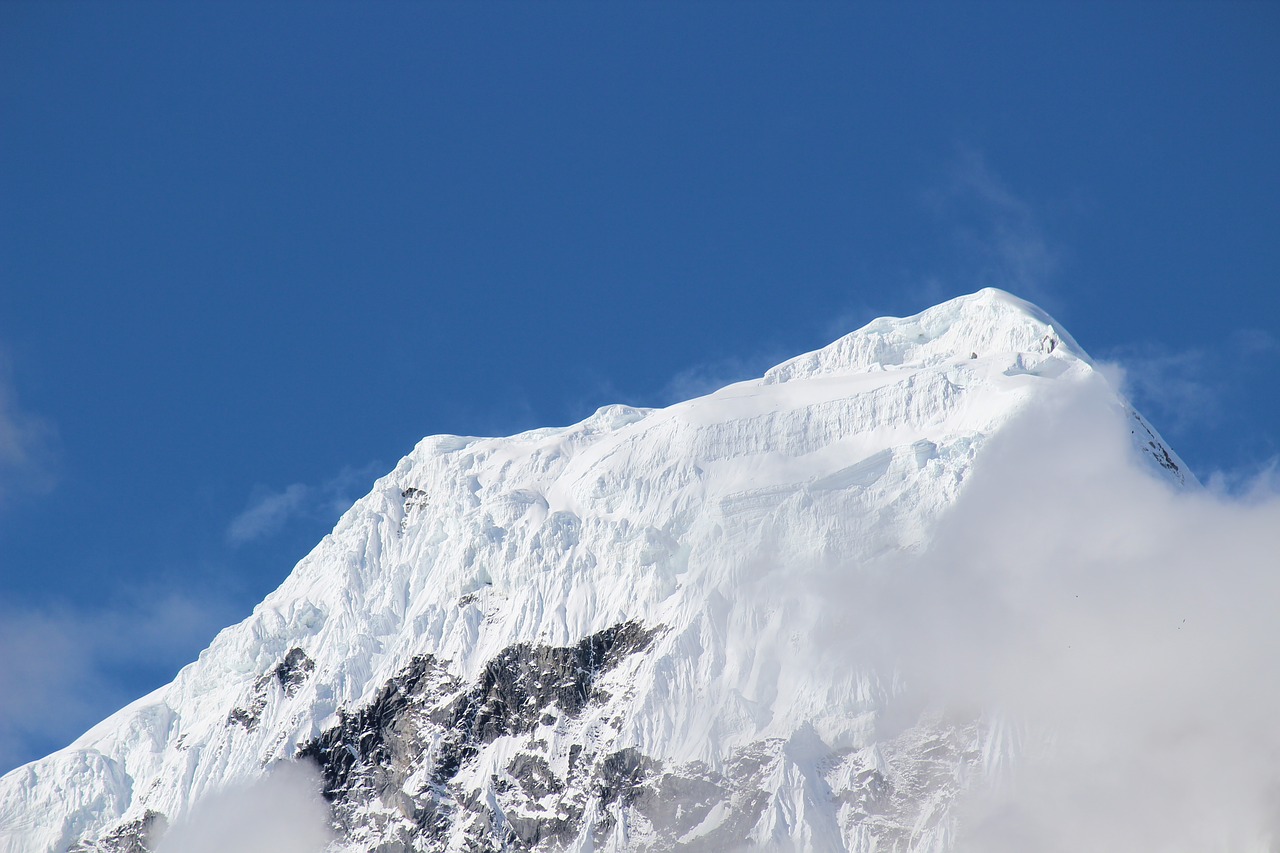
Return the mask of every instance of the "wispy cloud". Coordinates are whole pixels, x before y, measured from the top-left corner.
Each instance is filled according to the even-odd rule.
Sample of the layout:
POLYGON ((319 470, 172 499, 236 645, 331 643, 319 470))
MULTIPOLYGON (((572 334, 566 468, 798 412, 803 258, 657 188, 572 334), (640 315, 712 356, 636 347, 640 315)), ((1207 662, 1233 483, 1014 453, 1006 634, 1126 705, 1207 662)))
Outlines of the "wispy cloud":
MULTIPOLYGON (((960 146, 953 162, 937 185, 923 193, 924 202, 936 216, 946 242, 952 245, 942 253, 947 271, 907 268, 896 272, 898 297, 906 293, 915 311, 928 306, 991 285, 1037 302, 1050 302, 1062 252, 1050 241, 1035 206, 1008 186, 979 150, 960 146)), ((762 375, 765 370, 797 353, 771 348, 746 358, 728 358, 691 366, 675 374, 657 396, 663 405, 710 392, 729 383, 762 375)), ((823 326, 824 344, 854 331, 877 317, 892 313, 894 309, 866 300, 878 297, 864 290, 857 295, 858 301, 834 312, 823 326)))
POLYGON ((1051 302, 1063 251, 1049 240, 1036 207, 1016 192, 999 175, 980 150, 961 146, 945 181, 924 194, 926 203, 934 212, 961 256, 950 263, 948 274, 932 272, 915 280, 922 298, 935 301, 990 285, 1038 302, 1051 302))
POLYGON ((760 377, 771 367, 795 354, 770 345, 760 345, 754 353, 743 356, 713 357, 688 365, 678 370, 658 386, 640 390, 622 388, 607 378, 597 378, 583 387, 567 408, 575 419, 584 418, 604 405, 614 403, 642 407, 665 407, 708 394, 733 383, 760 377))
POLYGON ((205 589, 200 595, 153 589, 134 589, 130 601, 95 609, 82 606, 56 605, 37 608, 0 605, 0 773, 66 744, 92 725, 136 697, 132 695, 120 673, 154 670, 159 679, 174 673, 212 639, 216 631, 240 615, 231 599, 205 589))
POLYGON ((713 360, 685 367, 668 380, 657 394, 657 402, 661 405, 669 405, 710 393, 732 383, 760 377, 770 368, 790 356, 778 349, 768 349, 744 358, 732 357, 713 360))
POLYGON ((926 179, 918 198, 921 204, 920 253, 879 272, 878 279, 852 291, 849 303, 834 310, 824 328, 828 339, 838 338, 881 316, 915 312, 963 294, 989 286, 1003 289, 1053 310, 1058 308, 1058 277, 1068 252, 1055 242, 1046 224, 1042 205, 1026 197, 1005 180, 980 149, 959 144, 952 158, 926 179))
POLYGON ((1123 388, 1124 393, 1161 422, 1175 429, 1181 428, 1193 421, 1213 421, 1218 419, 1217 405, 1221 391, 1212 381, 1214 355, 1206 348, 1175 349, 1156 343, 1134 344, 1114 348, 1106 353, 1110 375, 1123 388))
POLYGON ((51 422, 26 410, 20 405, 15 391, 8 361, 0 351, 0 504, 14 495, 22 493, 44 493, 54 486, 53 460, 57 434, 51 422))
POLYGON ((234 544, 240 544, 278 532, 290 520, 309 511, 309 503, 312 490, 304 484, 294 483, 279 491, 272 491, 260 486, 244 510, 232 520, 227 530, 227 538, 234 544))
POLYGON ((1221 339, 1199 341, 1193 346, 1176 348, 1152 342, 1126 344, 1100 353, 1125 393, 1143 410, 1176 433, 1193 425, 1214 426, 1221 424, 1227 410, 1225 400, 1229 392, 1237 390, 1242 364, 1272 361, 1280 352, 1280 343, 1267 332, 1255 329, 1240 329, 1221 339))
POLYGON ((368 487, 382 469, 376 462, 359 468, 346 467, 335 476, 316 486, 296 482, 277 490, 262 486, 255 488, 246 507, 228 525, 226 536, 229 543, 236 546, 275 534, 295 519, 310 518, 335 519, 351 505, 368 487))

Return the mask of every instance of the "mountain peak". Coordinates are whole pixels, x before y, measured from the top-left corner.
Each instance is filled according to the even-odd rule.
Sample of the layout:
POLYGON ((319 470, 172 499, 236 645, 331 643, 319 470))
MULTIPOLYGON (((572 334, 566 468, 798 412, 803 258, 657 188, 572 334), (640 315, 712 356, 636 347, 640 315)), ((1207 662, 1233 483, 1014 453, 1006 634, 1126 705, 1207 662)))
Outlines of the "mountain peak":
POLYGON ((824 375, 933 366, 951 360, 986 356, 992 353, 1056 353, 1060 346, 1077 358, 1089 360, 1083 351, 1052 317, 1033 304, 995 288, 986 288, 961 296, 905 318, 881 317, 820 349, 793 358, 767 371, 765 381, 771 384, 824 375))

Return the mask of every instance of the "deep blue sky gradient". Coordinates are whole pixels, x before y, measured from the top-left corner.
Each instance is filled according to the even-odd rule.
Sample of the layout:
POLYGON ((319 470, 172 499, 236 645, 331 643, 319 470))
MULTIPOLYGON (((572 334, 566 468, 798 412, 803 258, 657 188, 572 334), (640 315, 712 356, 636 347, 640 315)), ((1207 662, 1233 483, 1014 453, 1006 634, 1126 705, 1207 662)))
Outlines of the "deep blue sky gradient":
POLYGON ((0 468, 0 620, 32 613, 76 640, 109 623, 122 637, 114 651, 84 651, 48 689, 94 693, 40 723, 10 720, 19 745, 0 746, 0 770, 61 745, 123 702, 165 682, 227 622, 245 616, 371 482, 427 433, 497 434, 578 420, 606 402, 654 405, 750 375, 884 314, 906 314, 991 283, 1043 304, 1094 356, 1117 359, 1129 369, 1134 397, 1199 475, 1248 476, 1276 457, 1280 411, 1280 5, 1269 3, 642 4, 8 3, 0 10, 0 421, 22 424, 21 452, 0 468), (281 510, 247 535, 228 534, 237 515, 275 499, 281 510), (176 597, 178 618, 148 602, 176 597))

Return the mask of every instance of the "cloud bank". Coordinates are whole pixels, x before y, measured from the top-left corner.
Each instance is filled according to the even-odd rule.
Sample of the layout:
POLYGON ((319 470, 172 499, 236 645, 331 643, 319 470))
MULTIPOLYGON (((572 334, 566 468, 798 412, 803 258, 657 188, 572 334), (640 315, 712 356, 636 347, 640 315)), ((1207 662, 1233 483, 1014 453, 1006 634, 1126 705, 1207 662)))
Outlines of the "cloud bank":
POLYGON ((202 799, 187 816, 174 823, 161 837, 155 851, 160 853, 321 853, 332 839, 327 804, 320 795, 321 783, 317 770, 308 763, 282 763, 274 767, 261 779, 249 785, 231 787, 202 799))
POLYGON ((824 641, 838 660, 861 659, 901 674, 905 687, 883 725, 907 725, 923 712, 1000 722, 1013 734, 1015 760, 997 764, 958 811, 959 849, 986 853, 1096 851, 1139 853, 1274 849, 1280 787, 1280 684, 1274 665, 1280 651, 1280 497, 1263 483, 1242 498, 1200 489, 1178 490, 1145 468, 1130 446, 1127 421, 1101 377, 1087 386, 1024 415, 989 444, 959 500, 924 551, 870 571, 838 571, 823 579, 822 594, 853 603, 852 611, 828 619, 824 641))

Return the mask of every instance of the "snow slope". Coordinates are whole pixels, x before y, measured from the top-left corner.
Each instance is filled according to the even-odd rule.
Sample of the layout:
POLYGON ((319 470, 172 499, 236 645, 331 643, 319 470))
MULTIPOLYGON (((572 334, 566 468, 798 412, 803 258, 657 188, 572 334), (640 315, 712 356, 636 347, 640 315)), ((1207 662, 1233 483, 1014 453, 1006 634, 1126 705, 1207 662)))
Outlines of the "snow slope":
MULTIPOLYGON (((787 593, 821 572, 871 572, 879 556, 922 548, 994 435, 1032 402, 1089 379, 1095 368, 1075 342, 1039 308, 990 288, 904 319, 880 319, 820 350, 789 360, 756 379, 660 410, 607 406, 580 423, 502 438, 428 437, 378 482, 246 621, 227 629, 170 684, 120 710, 65 749, 0 778, 0 852, 143 849, 149 826, 182 818, 200 798, 284 760, 311 760, 322 768, 341 837, 334 850, 463 849, 469 844, 518 849, 722 849, 747 842, 821 850, 948 850, 950 802, 968 774, 991 763, 999 734, 972 727, 921 723, 888 734, 876 721, 894 687, 893 676, 852 660, 831 667, 807 635, 808 605, 787 593)), ((1159 474, 1183 482, 1186 467, 1133 412, 1135 440, 1159 474)))

